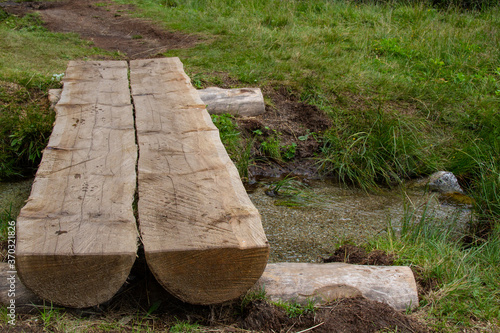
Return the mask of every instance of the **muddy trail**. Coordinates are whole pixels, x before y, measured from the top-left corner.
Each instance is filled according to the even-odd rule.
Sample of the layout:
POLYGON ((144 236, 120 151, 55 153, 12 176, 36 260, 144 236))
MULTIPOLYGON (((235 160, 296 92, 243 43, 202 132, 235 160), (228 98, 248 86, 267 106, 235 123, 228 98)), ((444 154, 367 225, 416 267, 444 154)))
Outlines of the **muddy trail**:
MULTIPOLYGON (((194 306, 181 303, 166 293, 155 280, 145 263, 139 257, 126 284, 120 292, 108 303, 92 309, 63 309, 66 320, 91 320, 85 332, 99 332, 102 321, 117 321, 117 332, 137 331, 138 317, 142 318, 139 326, 147 325, 155 331, 165 331, 179 320, 202 325, 201 331, 225 332, 375 332, 389 329, 399 332, 429 332, 430 330, 413 315, 405 315, 384 304, 361 298, 340 299, 330 304, 326 304, 313 312, 309 311, 294 315, 281 308, 258 299, 247 302, 239 300, 228 304, 213 306, 194 306)), ((78 1, 38 2, 1 2, 0 6, 8 13, 21 16, 33 12, 39 13, 47 29, 57 32, 70 32, 79 34, 83 38, 89 40, 97 47, 122 54, 122 58, 131 59, 161 57, 163 52, 172 49, 192 47, 204 41, 195 36, 165 30, 149 21, 133 18, 134 6, 117 4, 106 0, 82 0, 78 1)), ((283 144, 297 143, 297 152, 294 161, 286 164, 270 161, 252 166, 251 172, 253 176, 278 176, 285 173, 312 175, 316 173, 312 157, 319 149, 319 143, 313 140, 298 141, 297 137, 313 132, 325 131, 331 124, 331 120, 315 107, 302 103, 293 93, 282 87, 263 87, 263 93, 273 101, 273 106, 268 106, 266 114, 250 119, 237 120, 243 135, 259 130, 265 135, 271 135, 273 131, 281 131, 283 144)), ((31 310, 31 313, 21 314, 15 328, 1 323, 2 331, 11 332, 46 332, 46 323, 36 319, 41 310, 31 310)), ((392 260, 371 261, 373 254, 358 253, 350 263, 367 264, 391 264, 392 260)), ((223 73, 219 73, 224 82, 221 86, 225 88, 239 86, 238 82, 223 73)), ((339 255, 337 259, 331 256, 328 261, 343 261, 350 256, 339 255)), ((65 331, 53 326, 50 331, 65 331)), ((378 252, 377 257, 384 256, 378 252)))
POLYGON ((40 14, 46 28, 52 31, 65 33, 70 32, 79 34, 82 38, 92 41, 95 46, 113 52, 117 51, 125 55, 128 59, 153 58, 170 49, 193 47, 198 41, 197 37, 176 32, 169 32, 155 26, 150 22, 134 18, 129 15, 134 12, 133 6, 116 4, 110 1, 103 1, 81 0, 83 1, 45 2, 23 2, 19 3, 9 2, 1 4, 8 13, 20 15, 35 11, 40 14))

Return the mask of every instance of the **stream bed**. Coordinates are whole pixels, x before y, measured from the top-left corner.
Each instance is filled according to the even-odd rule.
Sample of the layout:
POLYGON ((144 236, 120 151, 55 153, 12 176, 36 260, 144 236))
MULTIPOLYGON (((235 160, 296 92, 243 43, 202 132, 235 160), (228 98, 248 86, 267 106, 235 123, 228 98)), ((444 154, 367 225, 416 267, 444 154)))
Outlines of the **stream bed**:
POLYGON ((438 193, 430 193, 423 190, 396 189, 375 194, 369 194, 360 189, 346 187, 327 181, 310 181, 304 195, 309 199, 305 207, 289 207, 280 205, 279 197, 272 197, 267 194, 269 186, 263 185, 248 194, 262 216, 262 221, 271 249, 269 262, 318 262, 327 257, 343 242, 350 241, 360 245, 369 239, 387 232, 387 228, 390 224, 396 232, 400 229, 403 217, 413 216, 413 221, 418 221, 423 214, 440 222, 448 223, 464 227, 471 218, 471 210, 465 207, 441 203, 438 193))

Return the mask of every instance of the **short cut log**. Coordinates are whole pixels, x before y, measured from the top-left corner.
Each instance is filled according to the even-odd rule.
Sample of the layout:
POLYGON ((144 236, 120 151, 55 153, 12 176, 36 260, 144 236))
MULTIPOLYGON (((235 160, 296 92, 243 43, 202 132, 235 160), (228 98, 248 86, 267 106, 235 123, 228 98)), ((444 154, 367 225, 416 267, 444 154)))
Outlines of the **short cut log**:
POLYGON ((138 233, 132 207, 135 193, 137 150, 135 139, 133 113, 130 97, 127 63, 122 61, 82 62, 71 61, 67 67, 62 95, 56 107, 57 116, 54 128, 35 178, 30 196, 17 221, 17 270, 24 285, 42 298, 64 306, 81 308, 100 304, 108 300, 116 293, 126 280, 136 257, 138 233))
POLYGON ((361 296, 374 301, 385 303, 398 310, 412 309, 418 306, 418 296, 417 287, 413 273, 409 267, 399 266, 378 266, 356 265, 341 263, 327 263, 323 264, 305 263, 274 263, 268 265, 265 271, 253 290, 264 289, 268 298, 273 301, 281 301, 296 302, 304 304, 311 302, 318 304, 325 304, 341 298, 361 296))
POLYGON ((259 88, 248 88, 226 89, 215 87, 210 87, 205 89, 197 90, 198 93, 203 102, 207 105, 207 109, 210 114, 229 114, 246 117, 255 116, 265 113, 265 104, 262 92, 259 88))
POLYGON ((204 104, 185 73, 178 58, 156 59, 131 61, 131 87, 136 115, 137 136, 139 147, 138 178, 138 211, 140 231, 148 265, 158 281, 165 289, 183 301, 195 304, 214 304, 237 298, 253 286, 262 273, 267 263, 269 248, 258 212, 248 197, 235 167, 229 158, 220 140, 218 130, 213 124, 204 104))

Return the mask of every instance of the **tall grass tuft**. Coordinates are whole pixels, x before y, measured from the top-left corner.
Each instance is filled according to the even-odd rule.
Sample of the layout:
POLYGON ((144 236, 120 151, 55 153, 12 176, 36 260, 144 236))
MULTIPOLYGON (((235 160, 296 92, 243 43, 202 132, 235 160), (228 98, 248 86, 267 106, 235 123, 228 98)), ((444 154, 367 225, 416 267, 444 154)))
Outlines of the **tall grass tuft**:
POLYGON ((440 143, 429 140, 424 133, 426 129, 424 120, 417 121, 394 113, 388 113, 382 110, 370 110, 358 117, 357 127, 333 128, 324 135, 323 157, 319 159, 320 167, 323 172, 336 175, 340 181, 353 183, 367 190, 375 189, 381 184, 398 184, 403 180, 421 174, 425 174, 440 168, 439 158, 433 147, 440 143))
POLYGON ((438 330, 450 331, 450 325, 457 327, 470 326, 477 320, 494 323, 500 316, 500 290, 498 286, 498 278, 500 274, 500 228, 496 227, 491 233, 491 237, 486 242, 471 244, 465 243, 462 235, 457 232, 456 226, 436 219, 430 214, 417 215, 414 210, 408 209, 403 218, 400 236, 391 226, 387 235, 376 239, 371 243, 371 247, 397 253, 396 265, 409 265, 417 275, 417 279, 423 287, 424 291, 420 296, 420 307, 427 310, 438 330))
POLYGON ((33 89, 29 90, 22 86, 15 84, 0 81, 0 179, 16 176, 23 176, 34 172, 41 159, 42 150, 45 148, 52 129, 52 125, 55 118, 54 112, 50 111, 47 105, 42 100, 45 93, 33 89), (9 92, 6 91, 8 86, 16 88, 10 88, 9 92), (39 95, 37 97, 33 96, 35 94, 39 95))

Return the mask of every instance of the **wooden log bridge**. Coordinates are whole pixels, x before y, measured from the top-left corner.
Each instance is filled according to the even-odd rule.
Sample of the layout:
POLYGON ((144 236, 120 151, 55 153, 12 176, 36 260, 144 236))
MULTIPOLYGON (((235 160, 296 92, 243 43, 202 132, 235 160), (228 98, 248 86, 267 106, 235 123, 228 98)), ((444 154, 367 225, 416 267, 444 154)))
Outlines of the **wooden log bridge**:
POLYGON ((266 266, 269 250, 258 212, 248 197, 238 175, 220 140, 218 132, 178 58, 130 61, 130 69, 124 61, 70 62, 65 76, 62 95, 56 106, 57 118, 33 185, 31 194, 17 221, 17 270, 24 285, 40 297, 61 305, 73 307, 93 306, 109 300, 125 282, 136 258, 139 239, 143 242, 147 262, 155 277, 170 293, 184 301, 196 304, 215 304, 236 298, 252 287, 262 274, 266 266), (136 221, 133 208, 135 194, 138 198, 136 221))

